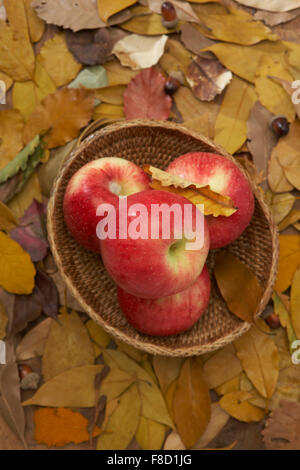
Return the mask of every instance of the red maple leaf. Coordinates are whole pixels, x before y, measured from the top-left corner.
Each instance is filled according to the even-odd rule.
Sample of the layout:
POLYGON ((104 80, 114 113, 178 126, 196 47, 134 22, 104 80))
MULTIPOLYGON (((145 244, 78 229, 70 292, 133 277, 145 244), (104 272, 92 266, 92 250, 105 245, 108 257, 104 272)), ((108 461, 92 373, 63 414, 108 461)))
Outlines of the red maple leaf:
POLYGON ((152 67, 143 70, 131 80, 127 88, 124 93, 124 111, 126 119, 138 119, 136 118, 149 119, 164 120, 168 119, 172 104, 172 98, 166 94, 164 90, 164 86, 166 81, 164 77, 159 71, 152 67))

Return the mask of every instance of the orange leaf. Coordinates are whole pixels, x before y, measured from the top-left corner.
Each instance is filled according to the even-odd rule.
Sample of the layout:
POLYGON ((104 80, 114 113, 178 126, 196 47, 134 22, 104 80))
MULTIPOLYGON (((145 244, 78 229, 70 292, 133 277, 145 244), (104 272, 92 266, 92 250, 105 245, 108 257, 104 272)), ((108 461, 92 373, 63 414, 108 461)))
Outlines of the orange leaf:
POLYGON ((55 93, 47 96, 36 108, 30 116, 24 130, 24 139, 27 144, 36 135, 47 131, 47 133, 44 140, 47 142, 48 148, 52 148, 63 145, 76 137, 83 126, 87 125, 92 116, 94 105, 93 93, 85 89, 80 89, 64 88, 59 90, 55 93))
MULTIPOLYGON (((77 444, 89 440, 89 434, 87 430, 88 420, 78 412, 75 412, 68 408, 39 408, 34 412, 35 434, 35 438, 37 442, 51 446, 62 446, 68 443, 73 442, 77 444)), ((101 432, 99 428, 95 426, 93 433, 93 437, 98 436, 101 432)))

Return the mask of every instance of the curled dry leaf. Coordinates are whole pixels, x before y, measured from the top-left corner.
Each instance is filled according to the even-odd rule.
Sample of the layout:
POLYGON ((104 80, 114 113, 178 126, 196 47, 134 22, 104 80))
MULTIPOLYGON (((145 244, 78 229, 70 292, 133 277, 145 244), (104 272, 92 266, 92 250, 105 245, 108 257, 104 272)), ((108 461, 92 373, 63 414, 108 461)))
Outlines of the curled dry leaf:
POLYGON ((53 321, 47 338, 42 360, 42 371, 45 382, 66 370, 73 368, 86 365, 90 365, 94 363, 94 350, 87 331, 81 320, 76 312, 72 312, 71 314, 65 313, 58 315, 58 321, 53 321))
POLYGON ((36 326, 29 331, 22 339, 17 346, 16 351, 16 356, 18 361, 25 361, 34 357, 38 357, 43 355, 44 350, 46 342, 50 329, 52 321, 50 317, 41 322, 36 326))
POLYGON ((297 269, 300 265, 300 237, 297 235, 280 235, 280 241, 279 262, 277 278, 274 289, 278 292, 284 292, 287 288, 291 286, 294 275, 297 269))
POLYGON ((260 331, 255 325, 244 335, 240 338, 236 340, 234 344, 237 351, 237 355, 241 362, 244 370, 251 381, 260 394, 267 399, 271 398, 276 388, 279 374, 279 356, 277 346, 266 333, 268 330, 264 322, 261 320, 258 324, 265 332, 260 331))
POLYGON ((300 436, 299 432, 300 424, 300 403, 296 403, 283 400, 280 403, 279 408, 275 409, 267 420, 265 429, 262 432, 263 438, 267 449, 280 450, 299 450, 300 446, 300 436))
POLYGON ((228 393, 221 398, 219 404, 228 414, 232 416, 236 419, 240 421, 249 423, 250 422, 261 421, 265 415, 265 411, 261 409, 250 404, 249 401, 252 397, 252 394, 247 392, 238 391, 236 392, 228 393))
POLYGON ((252 270, 238 258, 230 252, 221 252, 216 255, 215 263, 214 274, 222 296, 231 312, 241 319, 248 322, 253 322, 262 296, 263 290, 258 280, 252 270))
MULTIPOLYGON (((40 408, 34 411, 34 425, 35 423, 34 437, 37 442, 41 444, 45 444, 49 447, 55 446, 60 447, 71 442, 78 444, 89 440, 90 437, 87 429, 88 425, 88 420, 80 413, 67 408, 40 408)), ((93 430, 92 437, 98 436, 101 431, 96 425, 93 430)))
MULTIPOLYGON (((77 0, 75 4, 61 0, 34 0, 31 4, 38 16, 48 23, 67 28, 69 28, 75 32, 84 29, 93 29, 107 26, 106 23, 99 18, 96 0, 77 0)), ((126 10, 114 16, 115 17, 108 24, 116 24, 128 20, 131 16, 130 11, 126 10)))
POLYGON ((54 94, 47 96, 31 115, 25 126, 24 133, 24 140, 29 143, 33 136, 42 132, 49 131, 45 137, 48 147, 51 148, 63 145, 77 136, 81 127, 88 123, 92 115, 94 104, 94 100, 90 91, 81 89, 62 88, 54 94), (66 113, 70 116, 68 120, 64 119, 66 113))
POLYGON ((188 358, 183 365, 178 380, 174 398, 173 408, 176 428, 184 444, 188 448, 194 446, 207 427, 211 416, 211 407, 208 387, 202 376, 202 367, 199 358, 188 358))
POLYGON ((158 37, 151 37, 132 34, 120 40, 115 44, 112 51, 119 59, 123 66, 127 66, 134 70, 150 67, 157 64, 157 63, 164 52, 164 48, 167 40, 167 35, 162 35, 158 37))
POLYGON ((103 365, 85 365, 87 366, 74 367, 54 377, 42 385, 32 397, 24 402, 22 406, 35 405, 50 407, 68 407, 72 408, 83 407, 94 407, 96 402, 95 381, 95 377, 100 373, 103 368, 103 365))
POLYGON ((145 172, 151 175, 152 179, 150 185, 153 189, 171 192, 181 195, 195 204, 204 204, 204 215, 212 215, 216 217, 220 215, 229 216, 238 210, 234 206, 232 200, 228 197, 215 192, 207 185, 194 184, 184 179, 149 165, 145 165, 144 170, 145 172))
POLYGON ((191 63, 189 66, 187 76, 186 78, 194 93, 200 100, 211 101, 219 94, 223 91, 230 82, 232 78, 232 73, 224 67, 221 64, 217 59, 208 59, 197 56, 191 63))
POLYGON ((124 93, 124 111, 126 119, 134 119, 138 118, 164 120, 168 119, 171 110, 172 100, 164 91, 165 79, 159 71, 152 67, 141 71, 136 77, 132 79, 124 93))

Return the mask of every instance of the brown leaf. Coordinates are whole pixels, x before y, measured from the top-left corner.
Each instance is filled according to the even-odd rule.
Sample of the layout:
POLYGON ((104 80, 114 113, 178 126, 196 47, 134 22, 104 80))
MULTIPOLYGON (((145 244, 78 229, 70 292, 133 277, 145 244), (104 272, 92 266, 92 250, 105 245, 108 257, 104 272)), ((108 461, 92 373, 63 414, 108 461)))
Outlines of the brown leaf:
POLYGON ((145 172, 152 176, 152 180, 149 186, 157 190, 162 190, 175 193, 181 195, 195 204, 204 204, 204 215, 212 215, 216 217, 220 215, 229 216, 236 212, 236 209, 230 197, 219 194, 212 190, 209 185, 194 184, 182 178, 149 165, 145 165, 144 170, 145 172))
POLYGON ((16 351, 17 361, 25 361, 34 357, 42 356, 44 351, 46 340, 47 339, 52 321, 51 318, 47 318, 33 328, 25 335, 17 346, 16 351))
POLYGON ((296 403, 283 400, 280 403, 280 407, 274 410, 271 415, 267 420, 265 429, 262 432, 263 438, 267 449, 280 450, 299 450, 300 446, 300 435, 299 431, 300 427, 300 403, 296 403))
POLYGON ((49 131, 45 138, 49 148, 51 148, 63 145, 77 136, 81 127, 87 125, 92 115, 94 104, 94 100, 92 94, 89 90, 68 88, 62 88, 55 93, 47 96, 36 108, 27 121, 24 131, 24 138, 25 142, 29 142, 37 134, 47 131, 49 131), (66 121, 66 112, 69 117, 66 121))
POLYGON ((210 389, 214 389, 220 386, 240 374, 242 370, 241 364, 239 360, 236 356, 235 351, 233 345, 228 345, 221 349, 215 353, 204 363, 203 370, 203 374, 204 378, 208 385, 210 389))
POLYGON ((182 367, 178 380, 175 394, 173 407, 176 427, 179 434, 185 446, 189 448, 193 446, 204 432, 209 422, 211 414, 210 398, 207 385, 202 377, 202 367, 199 358, 190 358, 185 361, 182 367))
POLYGON ((299 14, 298 16, 290 21, 286 22, 285 24, 281 24, 272 28, 272 31, 283 41, 287 41, 296 43, 300 44, 300 35, 299 31, 300 23, 300 19, 299 14))
POLYGON ((187 81, 191 87, 194 93, 200 100, 207 101, 212 101, 217 95, 221 93, 230 82, 232 78, 232 73, 224 67, 221 64, 217 59, 208 59, 197 56, 191 63, 189 66, 187 76, 187 81))
POLYGON ((213 55, 208 52, 202 52, 202 49, 212 46, 215 42, 201 34, 201 32, 189 23, 186 23, 181 26, 181 40, 187 49, 198 55, 213 55))
POLYGON ((184 359, 179 357, 173 357, 175 358, 170 357, 155 355, 153 358, 153 365, 155 373, 158 379, 161 390, 165 394, 167 390, 170 385, 178 376, 184 359))
POLYGON ((267 11, 259 10, 255 12, 254 17, 257 20, 262 21, 269 26, 276 26, 290 21, 300 15, 300 8, 296 9, 288 12, 271 12, 267 11))
POLYGON ((263 291, 255 275, 248 266, 245 265, 241 260, 231 253, 222 251, 216 257, 216 262, 214 272, 220 291, 230 311, 243 320, 249 322, 253 322, 258 307, 262 296, 263 291))

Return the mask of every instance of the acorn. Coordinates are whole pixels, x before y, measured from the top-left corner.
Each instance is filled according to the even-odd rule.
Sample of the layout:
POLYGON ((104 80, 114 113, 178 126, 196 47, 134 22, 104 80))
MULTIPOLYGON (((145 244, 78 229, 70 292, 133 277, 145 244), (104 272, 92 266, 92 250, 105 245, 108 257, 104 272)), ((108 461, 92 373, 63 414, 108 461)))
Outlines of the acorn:
POLYGON ((288 134, 289 132, 289 127, 290 125, 288 121, 285 116, 277 116, 273 118, 270 124, 271 128, 275 134, 279 137, 282 137, 288 134))
POLYGON ((273 329, 278 329, 281 325, 279 316, 275 313, 273 312, 265 318, 265 322, 273 329))
POLYGON ((171 2, 167 1, 163 3, 162 3, 161 7, 162 21, 163 26, 168 29, 172 29, 173 28, 177 25, 178 21, 176 10, 174 6, 171 2))

